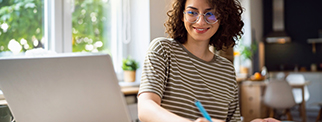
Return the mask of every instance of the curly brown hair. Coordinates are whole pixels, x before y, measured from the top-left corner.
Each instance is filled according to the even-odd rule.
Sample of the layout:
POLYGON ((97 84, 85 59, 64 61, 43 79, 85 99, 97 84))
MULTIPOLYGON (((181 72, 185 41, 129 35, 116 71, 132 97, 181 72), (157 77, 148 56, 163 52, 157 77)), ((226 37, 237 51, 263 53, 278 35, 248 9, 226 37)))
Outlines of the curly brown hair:
MULTIPOLYGON (((234 42, 243 34, 242 29, 244 25, 243 21, 241 19, 241 15, 243 11, 243 9, 240 4, 241 3, 237 0, 208 0, 209 5, 216 10, 220 16, 219 15, 218 20, 220 20, 220 25, 217 31, 211 38, 208 44, 214 46, 216 50, 221 50, 225 49, 229 47, 233 47, 236 43, 234 42)), ((172 4, 172 9, 167 12, 168 17, 169 17, 165 24, 164 24, 166 28, 166 33, 168 33, 171 38, 178 41, 183 44, 187 41, 187 31, 185 28, 183 20, 182 22, 183 14, 184 9, 185 11, 185 6, 186 0, 174 0, 172 4)))

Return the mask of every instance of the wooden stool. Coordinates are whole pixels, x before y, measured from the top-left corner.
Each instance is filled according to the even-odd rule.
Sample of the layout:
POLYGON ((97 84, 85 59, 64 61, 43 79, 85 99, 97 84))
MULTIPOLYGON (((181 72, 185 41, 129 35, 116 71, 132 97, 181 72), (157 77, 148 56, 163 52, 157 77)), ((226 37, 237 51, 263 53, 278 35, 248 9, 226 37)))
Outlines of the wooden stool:
POLYGON ((316 119, 316 122, 319 122, 317 121, 321 120, 322 112, 322 102, 318 103, 318 104, 320 107, 319 113, 316 119))

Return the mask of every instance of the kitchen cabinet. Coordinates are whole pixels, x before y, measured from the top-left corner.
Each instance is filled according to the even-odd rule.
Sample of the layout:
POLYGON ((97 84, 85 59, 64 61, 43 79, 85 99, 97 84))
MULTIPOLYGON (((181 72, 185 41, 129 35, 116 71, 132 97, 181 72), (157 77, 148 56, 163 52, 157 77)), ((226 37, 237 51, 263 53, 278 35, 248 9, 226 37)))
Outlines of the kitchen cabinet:
POLYGON ((248 122, 254 119, 259 118, 266 118, 268 115, 268 107, 265 106, 263 99, 263 97, 265 89, 265 85, 262 84, 264 83, 253 81, 243 81, 240 85, 240 94, 241 102, 240 100, 241 110, 241 114, 243 117, 244 122, 248 122))

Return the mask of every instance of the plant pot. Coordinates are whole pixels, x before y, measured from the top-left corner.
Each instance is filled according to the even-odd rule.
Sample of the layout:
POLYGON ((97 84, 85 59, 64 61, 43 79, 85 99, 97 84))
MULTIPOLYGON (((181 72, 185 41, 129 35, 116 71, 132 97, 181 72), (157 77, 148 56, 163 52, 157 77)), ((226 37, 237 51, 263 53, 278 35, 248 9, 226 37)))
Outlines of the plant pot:
POLYGON ((127 82, 134 82, 136 78, 136 71, 132 71, 124 70, 124 81, 127 82))
POLYGON ((240 66, 240 73, 242 74, 246 74, 247 77, 249 74, 249 68, 248 67, 240 66))

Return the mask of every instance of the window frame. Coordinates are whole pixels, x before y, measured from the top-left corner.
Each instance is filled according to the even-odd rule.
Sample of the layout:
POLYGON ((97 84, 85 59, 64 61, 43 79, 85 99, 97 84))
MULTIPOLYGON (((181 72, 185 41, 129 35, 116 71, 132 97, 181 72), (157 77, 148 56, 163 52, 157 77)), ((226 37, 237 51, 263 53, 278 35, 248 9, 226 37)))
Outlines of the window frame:
MULTIPOLYGON (((45 11, 44 18, 45 18, 44 23, 44 37, 47 41, 45 45, 45 50, 53 51, 59 53, 72 53, 72 18, 73 4, 74 0, 44 0, 44 6, 45 11)), ((111 14, 112 18, 111 23, 111 30, 113 30, 111 36, 111 53, 115 71, 117 75, 118 79, 122 79, 122 72, 121 65, 123 57, 127 54, 123 47, 125 46, 122 42, 117 40, 122 40, 125 38, 122 30, 123 27, 122 22, 117 20, 123 20, 123 11, 122 6, 123 2, 119 0, 109 0, 111 7, 111 14)))

